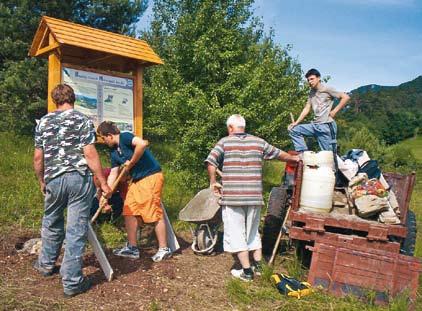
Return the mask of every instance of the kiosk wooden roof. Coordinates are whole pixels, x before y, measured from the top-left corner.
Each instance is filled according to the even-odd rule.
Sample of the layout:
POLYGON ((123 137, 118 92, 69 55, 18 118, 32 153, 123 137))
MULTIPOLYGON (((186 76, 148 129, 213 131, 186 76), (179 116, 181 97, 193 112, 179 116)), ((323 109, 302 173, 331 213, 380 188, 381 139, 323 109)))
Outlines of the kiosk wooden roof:
POLYGON ((61 61, 63 63, 70 63, 83 64, 90 67, 121 72, 127 72, 134 71, 137 64, 141 64, 143 67, 152 65, 163 64, 163 62, 160 58, 145 41, 114 33, 93 28, 54 18, 43 16, 33 40, 29 53, 30 56, 47 56, 50 52, 59 48, 61 61))
POLYGON ((52 111, 56 108, 50 94, 52 89, 58 84, 62 82, 62 67, 68 67, 128 78, 134 81, 133 98, 134 131, 136 135, 142 136, 143 110, 142 103, 143 99, 142 90, 143 71, 145 67, 164 63, 160 58, 145 41, 122 35, 85 26, 43 15, 29 51, 29 56, 42 57, 48 57, 48 112, 52 111))

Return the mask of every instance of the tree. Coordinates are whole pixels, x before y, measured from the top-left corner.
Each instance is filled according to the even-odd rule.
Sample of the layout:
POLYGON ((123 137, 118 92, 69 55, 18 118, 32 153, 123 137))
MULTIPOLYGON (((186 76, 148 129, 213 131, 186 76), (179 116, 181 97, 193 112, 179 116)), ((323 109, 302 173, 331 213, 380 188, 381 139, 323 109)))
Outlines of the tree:
POLYGON ((125 34, 134 35, 134 28, 146 8, 147 0, 118 0, 114 1, 98 0, 78 0, 60 1, 42 0, 38 1, 22 0, 5 0, 0 3, 0 96, 0 130, 11 130, 30 135, 35 124, 35 119, 46 113, 47 77, 46 60, 39 60, 29 59, 27 55, 34 34, 43 15, 64 19, 106 30, 125 34))
POLYGON ((207 0, 200 1, 190 0, 156 0, 153 7, 154 17, 151 30, 144 35, 164 59, 166 65, 153 68, 148 71, 145 86, 145 130, 146 134, 160 140, 164 139, 175 146, 174 167, 190 172, 191 181, 198 182, 203 174, 203 161, 212 146, 222 137, 226 135, 225 121, 230 114, 237 113, 244 115, 247 121, 247 130, 251 133, 262 137, 280 147, 286 147, 290 142, 287 136, 286 125, 290 122, 289 112, 299 112, 305 101, 306 90, 302 84, 300 65, 288 55, 288 48, 282 48, 274 43, 272 33, 265 34, 260 20, 253 16, 252 0, 223 0, 219 1, 207 0))

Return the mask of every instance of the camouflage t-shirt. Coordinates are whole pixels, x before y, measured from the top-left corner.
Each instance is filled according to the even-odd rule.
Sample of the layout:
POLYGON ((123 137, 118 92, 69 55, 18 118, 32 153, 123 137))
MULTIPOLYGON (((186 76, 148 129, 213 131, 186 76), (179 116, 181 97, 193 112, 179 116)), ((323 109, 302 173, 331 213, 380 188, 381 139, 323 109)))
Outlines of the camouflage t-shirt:
POLYGON ((95 130, 92 121, 85 115, 77 111, 72 109, 63 111, 55 111, 44 116, 40 121, 36 127, 35 134, 35 148, 43 149, 44 159, 44 181, 47 183, 56 177, 66 172, 77 171, 84 175, 91 172, 90 171, 83 153, 83 147, 95 142, 95 130))

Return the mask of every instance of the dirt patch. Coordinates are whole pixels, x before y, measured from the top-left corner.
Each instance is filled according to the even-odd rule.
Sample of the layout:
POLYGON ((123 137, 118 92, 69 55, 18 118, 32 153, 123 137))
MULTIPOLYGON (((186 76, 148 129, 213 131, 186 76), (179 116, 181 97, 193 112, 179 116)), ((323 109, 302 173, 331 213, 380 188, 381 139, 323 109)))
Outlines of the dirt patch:
POLYGON ((115 272, 115 279, 111 282, 107 282, 93 253, 88 250, 84 257, 84 273, 92 279, 93 285, 92 289, 85 293, 70 299, 64 299, 60 276, 56 275, 46 278, 38 274, 32 267, 32 262, 36 259, 35 255, 17 252, 18 248, 27 240, 38 235, 31 232, 9 232, 0 238, 0 302, 5 309, 50 309, 121 310, 200 310, 204 309, 219 310, 231 308, 226 292, 225 283, 229 277, 229 272, 234 263, 233 258, 229 255, 222 253, 212 256, 195 256, 190 248, 190 234, 182 234, 179 240, 182 245, 182 250, 170 259, 156 264, 150 258, 157 249, 151 247, 145 247, 141 249, 141 258, 137 260, 116 257, 108 249, 106 253, 115 272))

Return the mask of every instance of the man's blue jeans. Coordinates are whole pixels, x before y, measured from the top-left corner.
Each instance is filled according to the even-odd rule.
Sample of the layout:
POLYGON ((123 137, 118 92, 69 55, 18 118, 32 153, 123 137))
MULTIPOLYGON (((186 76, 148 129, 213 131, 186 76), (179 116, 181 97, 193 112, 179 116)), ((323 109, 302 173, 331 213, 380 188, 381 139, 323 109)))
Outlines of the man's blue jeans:
POLYGON ((46 185, 45 208, 41 231, 42 247, 38 260, 41 267, 48 269, 53 269, 60 252, 64 237, 66 240, 65 250, 60 272, 65 293, 78 288, 83 280, 82 265, 82 261, 86 240, 92 199, 95 194, 95 188, 92 176, 88 174, 84 176, 75 171, 63 174, 53 179, 46 185), (66 233, 64 226, 64 211, 67 207, 67 218, 66 233))
POLYGON ((308 150, 304 137, 314 137, 317 139, 319 146, 321 150, 333 150, 333 146, 335 149, 336 147, 337 126, 335 121, 328 123, 315 123, 301 124, 297 125, 289 131, 289 135, 291 138, 294 145, 295 150, 299 152, 306 151, 308 150))

